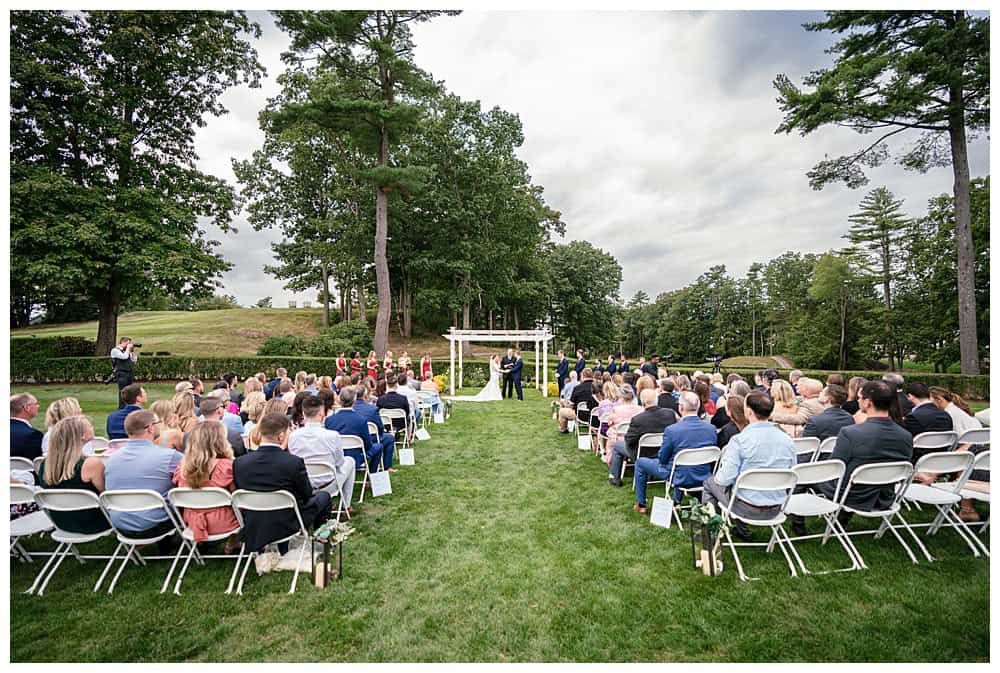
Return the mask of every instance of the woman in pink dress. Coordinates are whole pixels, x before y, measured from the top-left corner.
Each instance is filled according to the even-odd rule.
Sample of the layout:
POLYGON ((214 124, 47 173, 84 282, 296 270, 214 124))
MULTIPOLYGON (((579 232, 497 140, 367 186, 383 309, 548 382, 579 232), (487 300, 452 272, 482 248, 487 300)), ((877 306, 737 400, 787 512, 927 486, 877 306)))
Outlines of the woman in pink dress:
POLYGON ((620 390, 619 397, 620 404, 615 405, 608 420, 607 440, 602 455, 604 462, 610 464, 612 452, 610 448, 614 446, 615 442, 618 438, 616 428, 618 424, 629 420, 634 416, 642 412, 643 408, 636 403, 634 391, 630 385, 623 385, 620 390))
MULTIPOLYGON (((227 440, 225 427, 219 422, 201 423, 188 434, 186 451, 173 476, 174 483, 179 487, 190 488, 219 487, 231 492, 235 490, 233 475, 233 452, 227 440)), ((191 529, 195 543, 204 542, 211 536, 232 532, 226 542, 225 553, 233 553, 239 548, 238 533, 239 525, 231 506, 208 509, 185 509, 182 514, 186 525, 191 529)))

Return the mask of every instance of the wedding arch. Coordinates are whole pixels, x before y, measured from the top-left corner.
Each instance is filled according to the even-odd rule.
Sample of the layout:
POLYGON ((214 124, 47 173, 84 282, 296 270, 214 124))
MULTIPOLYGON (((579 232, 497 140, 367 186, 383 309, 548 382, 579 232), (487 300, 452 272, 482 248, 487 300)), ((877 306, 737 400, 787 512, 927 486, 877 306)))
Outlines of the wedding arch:
POLYGON ((547 329, 537 330, 461 330, 449 327, 449 333, 443 335, 450 343, 450 394, 455 396, 455 376, 456 344, 458 344, 458 387, 462 388, 463 343, 514 342, 533 342, 535 353, 535 387, 539 388, 539 349, 541 353, 542 384, 541 388, 543 396, 547 397, 548 370, 547 365, 548 342, 555 337, 547 329))

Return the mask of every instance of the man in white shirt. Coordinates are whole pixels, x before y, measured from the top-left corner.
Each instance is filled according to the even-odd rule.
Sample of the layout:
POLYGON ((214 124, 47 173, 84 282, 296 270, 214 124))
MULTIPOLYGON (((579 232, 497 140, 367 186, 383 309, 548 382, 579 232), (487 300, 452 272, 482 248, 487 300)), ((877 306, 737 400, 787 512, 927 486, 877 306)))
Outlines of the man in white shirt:
POLYGON ((342 449, 340 433, 324 428, 324 402, 318 397, 313 396, 303 400, 302 407, 305 425, 291 434, 288 441, 288 452, 306 461, 321 461, 334 466, 337 474, 336 482, 325 483, 322 479, 310 478, 313 488, 326 491, 332 495, 337 492, 338 484, 342 494, 344 506, 351 514, 350 505, 354 487, 356 465, 353 457, 345 455, 342 449))
POLYGON ((119 392, 119 409, 124 408, 125 404, 122 397, 122 389, 133 383, 133 366, 138 357, 134 350, 134 345, 130 337, 121 337, 118 346, 112 349, 110 353, 113 366, 113 373, 119 392))
POLYGON ((397 388, 396 392, 406 397, 409 404, 411 414, 414 418, 416 423, 419 424, 421 420, 421 411, 419 407, 419 397, 416 391, 408 385, 408 380, 406 374, 400 374, 397 378, 397 388))

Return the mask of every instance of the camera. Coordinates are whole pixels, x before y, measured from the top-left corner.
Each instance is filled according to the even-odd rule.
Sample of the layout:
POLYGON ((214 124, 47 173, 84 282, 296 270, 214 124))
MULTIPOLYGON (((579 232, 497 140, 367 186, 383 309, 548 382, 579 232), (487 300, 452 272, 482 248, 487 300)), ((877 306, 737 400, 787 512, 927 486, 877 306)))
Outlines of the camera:
POLYGON ((137 348, 141 348, 143 344, 134 342, 133 343, 132 345, 134 349, 137 348))

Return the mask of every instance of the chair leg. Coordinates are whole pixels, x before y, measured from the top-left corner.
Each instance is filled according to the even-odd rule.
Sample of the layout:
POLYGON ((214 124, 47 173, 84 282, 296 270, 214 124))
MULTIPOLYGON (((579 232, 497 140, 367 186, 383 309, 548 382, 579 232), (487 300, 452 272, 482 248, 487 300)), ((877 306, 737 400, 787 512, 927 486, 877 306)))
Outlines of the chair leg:
POLYGON ((40 583, 47 574, 50 568, 61 553, 66 543, 60 543, 53 554, 44 565, 40 572, 39 572, 30 588, 22 593, 27 594, 33 594, 40 583))
POLYGON ((304 559, 306 547, 310 547, 310 553, 312 553, 312 544, 311 540, 307 535, 300 549, 300 552, 289 593, 294 593, 297 583, 297 582, 303 558, 304 559))
POLYGON ((134 545, 128 545, 128 552, 122 561, 108 589, 107 594, 112 594, 117 582, 121 575, 129 560, 133 559, 133 555, 137 553, 134 545))
POLYGON ((67 547, 63 551, 42 584, 39 588, 37 594, 39 596, 43 595, 46 587, 58 569, 62 562, 69 554, 73 547, 72 544, 67 543, 67 547))
POLYGON ((787 538, 787 533, 786 535, 787 541, 789 545, 793 555, 797 562, 804 576, 811 573, 806 567, 795 547, 791 538, 787 538))
POLYGON ((237 595, 243 595, 243 587, 247 573, 251 564, 252 564, 258 555, 257 552, 251 552, 248 556, 245 566, 240 578, 239 584, 237 588, 237 595))
MULTIPOLYGON (((165 593, 169 585, 172 576, 179 560, 186 547, 186 541, 182 538, 182 542, 177 551, 160 591, 161 594, 165 593)), ((191 548, 191 552, 188 556, 187 561, 190 562, 191 557, 194 553, 195 549, 195 545, 192 541, 191 548)), ((186 562, 184 568, 188 567, 186 562)), ((175 589, 175 593, 179 593, 175 589)))
POLYGON ((754 579, 747 576, 745 573, 735 545, 732 541, 728 528, 727 527, 724 531, 727 542, 733 555, 737 568, 739 577, 743 581, 748 581, 754 579))
POLYGON ((900 511, 896 511, 896 516, 901 522, 903 526, 909 533, 925 556, 929 562, 933 562, 934 559, 916 533, 901 515, 900 511))
MULTIPOLYGON (((181 595, 180 588, 182 583, 183 577, 187 570, 192 559, 196 554, 196 544, 192 542, 191 545, 191 549, 179 574, 176 581, 173 592, 176 595, 181 595)), ((178 555, 175 559, 175 565, 179 557, 182 550, 183 552, 183 546, 178 552, 178 555)), ((171 579, 169 573, 167 579, 171 579)), ((166 583, 163 588, 166 589, 166 583)), ((172 574, 173 569, 172 567, 171 572, 172 574)))
POLYGON ((241 546, 236 563, 227 588, 224 593, 227 594, 231 594, 233 589, 240 566, 243 559, 243 555, 245 550, 245 542, 241 546))
POLYGON ((97 592, 115 561, 117 556, 124 546, 123 542, 118 544, 112 556, 108 561, 104 568, 93 589, 93 592, 97 592))
MULTIPOLYGON (((794 550, 794 546, 787 538, 787 534, 781 526, 775 526, 775 534, 777 539, 777 543, 784 556, 789 567, 790 573, 792 577, 797 577, 798 573, 786 547, 786 544, 790 545, 796 558, 798 558, 797 551, 794 550)), ((801 564, 801 559, 798 560, 801 564)))
POLYGON ((914 564, 918 564, 918 560, 910 548, 894 526, 889 521, 888 517, 883 517, 883 525, 880 529, 880 531, 884 528, 890 531, 903 547, 911 559, 914 564))
POLYGON ((971 549, 976 557, 983 555, 990 557, 989 549, 985 545, 966 524, 950 507, 946 512, 946 517, 950 518, 952 525, 963 538, 971 549), (981 549, 982 554, 978 553, 981 549))

